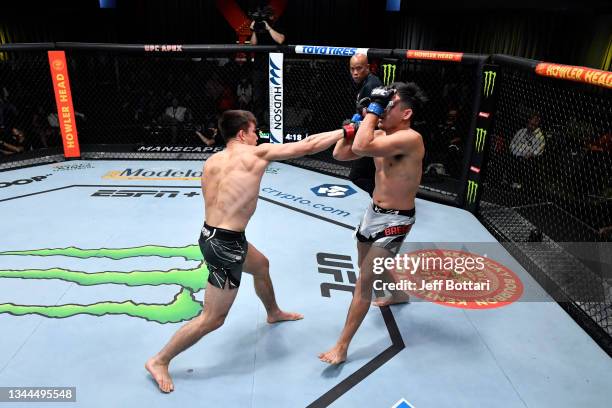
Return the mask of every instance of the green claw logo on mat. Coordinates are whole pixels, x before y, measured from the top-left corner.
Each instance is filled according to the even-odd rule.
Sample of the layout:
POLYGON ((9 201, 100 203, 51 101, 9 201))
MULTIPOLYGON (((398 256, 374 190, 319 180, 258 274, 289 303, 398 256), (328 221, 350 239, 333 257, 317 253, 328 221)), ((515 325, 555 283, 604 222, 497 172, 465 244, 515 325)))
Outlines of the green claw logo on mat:
POLYGON ((494 71, 485 71, 484 74, 485 74, 484 85, 484 89, 483 89, 485 97, 487 97, 491 96, 494 90, 496 76, 496 72, 494 71))
POLYGON ((475 202, 478 187, 478 183, 475 182, 471 180, 468 181, 468 185, 467 198, 468 204, 471 204, 475 202))
POLYGON ((482 128, 477 128, 476 131, 476 151, 479 153, 483 151, 487 134, 487 130, 482 128))
POLYGON ((198 246, 170 247, 148 245, 139 247, 110 249, 82 249, 74 247, 0 252, 0 256, 63 256, 82 259, 97 258, 109 258, 115 260, 147 256, 154 256, 166 258, 180 257, 188 261, 200 261, 199 265, 193 269, 173 269, 166 271, 155 270, 122 272, 108 271, 89 273, 59 268, 19 270, 0 270, 0 278, 39 279, 52 279, 73 282, 82 286, 90 286, 104 284, 116 284, 129 286, 160 285, 178 285, 182 288, 174 297, 173 301, 167 304, 156 304, 136 303, 132 301, 120 302, 102 302, 86 305, 72 304, 48 306, 32 305, 18 305, 11 303, 0 303, 0 314, 9 314, 17 316, 35 314, 51 318, 64 318, 84 314, 95 316, 114 315, 125 315, 162 323, 175 323, 189 320, 198 315, 203 305, 195 299, 194 294, 203 289, 207 280, 208 272, 198 246))
POLYGON ((383 70, 383 83, 385 86, 389 85, 395 81, 395 79, 396 65, 392 64, 384 64, 383 66, 382 64, 383 70))

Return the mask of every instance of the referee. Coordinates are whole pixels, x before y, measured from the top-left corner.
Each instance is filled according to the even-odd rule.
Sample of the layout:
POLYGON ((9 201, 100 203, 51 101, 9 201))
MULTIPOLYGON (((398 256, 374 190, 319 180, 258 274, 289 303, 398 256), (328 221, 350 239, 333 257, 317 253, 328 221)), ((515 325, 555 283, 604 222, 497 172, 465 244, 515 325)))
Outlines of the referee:
MULTIPOLYGON (((373 89, 383 85, 379 78, 370 72, 367 56, 363 54, 356 54, 350 58, 350 70, 352 78, 359 90, 356 99, 356 104, 362 99, 370 96, 373 89)), ((372 196, 374 188, 374 183, 375 167, 373 158, 369 157, 363 157, 353 161, 349 177, 352 182, 372 196)))

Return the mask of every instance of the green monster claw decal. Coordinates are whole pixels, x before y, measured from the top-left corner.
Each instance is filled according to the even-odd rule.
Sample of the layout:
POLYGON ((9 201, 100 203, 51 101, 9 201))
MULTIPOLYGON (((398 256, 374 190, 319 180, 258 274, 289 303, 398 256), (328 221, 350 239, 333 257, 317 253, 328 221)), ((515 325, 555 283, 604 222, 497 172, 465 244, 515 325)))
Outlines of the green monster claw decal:
POLYGON ((497 73, 494 71, 485 71, 484 74, 484 83, 483 92, 486 98, 487 98, 493 94, 494 89, 495 85, 496 75, 497 73))
POLYGON ((198 315, 203 305, 195 299, 194 294, 205 287, 208 273, 198 246, 175 247, 149 246, 113 249, 82 249, 74 247, 0 252, 0 256, 6 255, 23 256, 65 256, 73 258, 107 258, 115 260, 146 256, 154 256, 166 258, 179 257, 189 261, 200 261, 199 265, 193 269, 181 269, 120 272, 112 271, 89 273, 59 268, 20 270, 0 270, 0 278, 39 279, 56 279, 88 286, 104 284, 119 284, 128 286, 161 285, 177 285, 183 287, 170 304, 138 304, 131 301, 121 302, 104 302, 88 305, 64 305, 50 306, 18 305, 10 303, 0 303, 0 314, 5 313, 18 316, 32 314, 53 318, 64 318, 82 314, 95 316, 114 315, 127 315, 161 323, 174 323, 189 320, 198 315))
POLYGON ((383 67, 383 83, 386 87, 395 81, 396 64, 385 64, 381 66, 383 67))
POLYGON ((468 204, 473 204, 475 201, 478 188, 478 184, 474 181, 470 180, 468 180, 467 199, 468 204))

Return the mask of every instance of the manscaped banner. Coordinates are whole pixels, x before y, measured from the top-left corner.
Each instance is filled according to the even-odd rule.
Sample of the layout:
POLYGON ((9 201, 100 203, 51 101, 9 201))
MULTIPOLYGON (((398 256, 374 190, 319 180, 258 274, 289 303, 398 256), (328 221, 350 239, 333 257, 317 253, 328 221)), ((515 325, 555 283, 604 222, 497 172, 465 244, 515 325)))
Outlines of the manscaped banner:
POLYGON ((464 53, 448 52, 431 51, 419 50, 408 50, 406 54, 406 59, 421 59, 443 61, 461 62, 463 58, 464 53))
POLYGON ((48 51, 48 57, 57 108, 58 121, 60 125, 65 157, 80 157, 80 151, 74 111, 70 87, 66 60, 64 51, 48 51))
POLYGON ((539 63, 535 70, 537 75, 585 83, 608 88, 612 88, 612 72, 584 67, 549 63, 539 63))

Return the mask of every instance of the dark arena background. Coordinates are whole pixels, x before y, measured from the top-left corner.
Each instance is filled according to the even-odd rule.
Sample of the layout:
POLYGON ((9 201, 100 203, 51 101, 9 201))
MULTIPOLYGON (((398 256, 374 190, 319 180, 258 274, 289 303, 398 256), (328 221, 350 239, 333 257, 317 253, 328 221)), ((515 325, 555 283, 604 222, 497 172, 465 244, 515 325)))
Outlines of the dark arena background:
POLYGON ((38 394, 14 394, 17 389, 65 388, 63 406, 174 406, 180 404, 273 407, 609 407, 612 368, 612 16, 608 2, 596 0, 586 5, 574 0, 503 3, 475 0, 463 5, 446 1, 243 1, 61 1, 42 4, 28 0, 12 4, 0 17, 0 211, 3 215, 0 243, 0 405, 40 401, 38 394), (343 324, 359 269, 352 232, 371 198, 348 179, 352 163, 333 160, 331 148, 311 156, 270 164, 262 183, 259 206, 247 233, 268 257, 278 297, 305 310, 305 321, 269 327, 252 288, 243 288, 225 326, 193 347, 172 371, 177 388, 170 396, 161 394, 141 365, 185 322, 198 314, 204 290, 178 279, 157 281, 140 273, 200 272, 203 286, 208 272, 195 245, 202 221, 200 180, 203 162, 224 147, 217 130, 218 117, 229 108, 251 110, 257 118, 259 143, 296 143, 316 133, 337 129, 353 115, 358 87, 350 77, 349 60, 355 53, 368 55, 370 70, 384 84, 416 81, 430 100, 411 124, 422 136, 426 151, 417 203, 417 224, 405 245, 449 247, 495 259, 513 278, 499 279, 497 289, 521 287, 511 298, 471 302, 414 295, 412 304, 371 308, 344 365, 326 368, 315 356, 331 345, 343 324), (276 17, 272 27, 286 35, 283 44, 251 44, 250 12, 268 4, 276 17))

